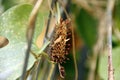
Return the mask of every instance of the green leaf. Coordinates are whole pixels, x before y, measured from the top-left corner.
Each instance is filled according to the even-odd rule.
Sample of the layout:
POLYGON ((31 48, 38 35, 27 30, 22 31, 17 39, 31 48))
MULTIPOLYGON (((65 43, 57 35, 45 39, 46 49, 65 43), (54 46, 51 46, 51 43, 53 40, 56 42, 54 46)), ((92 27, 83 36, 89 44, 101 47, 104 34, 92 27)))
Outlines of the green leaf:
POLYGON ((6 10, 12 7, 13 6, 14 6, 18 4, 25 3, 29 3, 29 1, 27 0, 2 0, 2 4, 5 10, 6 10))
POLYGON ((81 9, 79 11, 75 13, 76 17, 77 31, 78 31, 80 35, 83 39, 86 45, 90 48, 94 45, 96 41, 97 31, 97 20, 92 16, 88 14, 85 10, 81 9))
MULTIPOLYGON (((19 77, 20 77, 22 71, 25 55, 27 43, 26 40, 26 34, 28 19, 30 14, 32 10, 32 6, 28 4, 23 4, 16 6, 11 8, 11 9, 8 10, 0 16, 0 36, 6 37, 9 41, 8 45, 4 46, 6 47, 0 48, 0 80, 14 80, 19 77)), ((40 12, 37 18, 36 26, 35 31, 33 42, 34 44, 37 38, 39 34, 40 35, 41 32, 43 27, 44 21, 46 17, 44 17, 48 14, 47 12, 49 11, 43 11, 45 12, 40 12)), ((35 61, 35 60, 34 56, 30 54, 29 63, 27 69, 30 69, 33 65, 35 61)))
MULTIPOLYGON (((23 66, 25 54, 27 44, 26 46, 26 37, 25 39, 27 23, 29 15, 32 9, 32 6, 25 4, 23 5, 16 6, 12 8, 7 11, 2 15, 0 17, 0 36, 2 36, 6 37, 9 41, 8 45, 0 49, 0 79, 3 80, 13 80, 20 76, 21 74, 21 73, 23 66)), ((34 63, 35 60, 33 56, 31 54, 30 57, 29 62, 28 69, 31 68, 34 63)))
MULTIPOLYGON (((118 48, 114 48, 112 52, 113 58, 113 62, 114 72, 114 76, 115 80, 119 80, 120 78, 119 74, 120 76, 120 53, 119 55, 120 51, 120 47, 116 47, 118 48)), ((99 71, 100 76, 103 80, 107 80, 108 78, 108 67, 107 69, 108 65, 107 61, 108 63, 108 59, 107 52, 106 54, 101 56, 100 62, 99 71)))
POLYGON ((120 31, 120 1, 118 0, 116 0, 114 12, 113 16, 114 18, 114 26, 118 28, 120 31))

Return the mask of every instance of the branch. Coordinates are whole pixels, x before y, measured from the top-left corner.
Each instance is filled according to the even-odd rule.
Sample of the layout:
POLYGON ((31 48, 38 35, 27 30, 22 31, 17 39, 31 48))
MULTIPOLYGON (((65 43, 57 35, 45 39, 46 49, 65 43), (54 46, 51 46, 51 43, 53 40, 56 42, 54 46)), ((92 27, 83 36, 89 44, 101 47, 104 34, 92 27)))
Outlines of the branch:
POLYGON ((50 24, 52 16, 52 10, 55 5, 56 1, 57 0, 52 0, 50 8, 51 10, 50 9, 48 19, 47 23, 45 36, 46 39, 49 39, 48 35, 47 37, 48 33, 50 24))
MULTIPOLYGON (((44 42, 44 44, 47 40, 48 38, 49 40, 48 32, 50 28, 49 29, 50 25, 50 24, 53 12, 52 12, 54 5, 55 7, 56 0, 52 0, 51 5, 49 3, 50 9, 48 19, 45 33, 44 42)), ((40 67, 42 61, 41 60, 43 59, 39 60, 38 64, 39 62, 39 64, 37 68, 37 72, 36 75, 37 75, 35 80, 38 80, 38 76, 41 68, 40 67)), ((52 75, 52 71, 54 67, 53 66, 51 72, 50 70, 49 77, 53 76, 52 75)), ((51 66, 55 65, 53 64, 51 64, 51 66)), ((48 0, 48 4, 49 2, 49 0, 48 0)), ((41 58, 42 58, 42 57, 41 56, 41 58)), ((45 67, 45 66, 44 65, 44 67, 45 67)), ((48 72, 49 72, 49 71, 48 70, 48 72)))
POLYGON ((115 0, 108 0, 107 9, 107 14, 106 12, 107 20, 107 28, 108 28, 107 32, 107 36, 108 48, 108 80, 114 80, 114 74, 112 62, 112 11, 114 6, 115 0))
POLYGON ((76 58, 76 57, 75 44, 75 39, 73 25, 72 28, 72 39, 73 51, 73 56, 75 69, 75 80, 78 80, 78 70, 76 58))
POLYGON ((39 10, 39 8, 42 2, 42 0, 38 0, 35 5, 31 13, 29 18, 28 25, 27 34, 26 32, 27 36, 26 35, 27 39, 27 50, 26 51, 24 64, 22 76, 21 80, 24 80, 25 79, 25 75, 28 63, 29 56, 31 45, 34 32, 35 27, 35 23, 37 16, 37 14, 39 10))

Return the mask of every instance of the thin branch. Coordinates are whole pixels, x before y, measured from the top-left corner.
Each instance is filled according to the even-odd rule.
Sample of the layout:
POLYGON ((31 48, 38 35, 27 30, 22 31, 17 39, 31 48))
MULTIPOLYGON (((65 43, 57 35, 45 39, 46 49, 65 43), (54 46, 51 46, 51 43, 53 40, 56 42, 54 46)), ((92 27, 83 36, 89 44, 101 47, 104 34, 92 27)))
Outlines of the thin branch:
POLYGON ((96 77, 98 80, 98 68, 99 62, 100 54, 102 51, 105 37, 106 32, 106 28, 104 27, 106 27, 106 23, 104 22, 106 22, 106 18, 105 14, 104 14, 99 21, 98 30, 98 37, 96 42, 93 48, 93 54, 92 59, 90 63, 90 69, 89 73, 88 80, 96 80, 96 77))
POLYGON ((106 12, 107 20, 107 30, 108 28, 107 34, 108 48, 108 80, 114 80, 114 74, 112 60, 112 11, 114 6, 115 0, 108 0, 107 9, 107 14, 106 12))
POLYGON ((43 0, 38 0, 35 5, 33 9, 29 18, 28 25, 27 34, 26 32, 27 36, 26 35, 27 39, 27 50, 26 51, 24 64, 22 76, 22 80, 24 80, 27 68, 27 67, 29 56, 31 45, 34 32, 35 24, 36 19, 38 11, 39 11, 39 8, 43 0))
MULTIPOLYGON (((48 32, 51 19, 52 15, 52 11, 51 13, 52 10, 51 10, 50 10, 47 23, 46 29, 45 38, 46 38, 48 39, 48 35, 47 37, 48 32)), ((51 9, 53 9, 54 6, 56 2, 56 0, 52 0, 51 5, 51 9)))
POLYGON ((87 2, 97 7, 106 7, 106 2, 108 1, 104 0, 87 0, 87 2))
POLYGON ((73 56, 75 69, 75 80, 78 80, 78 69, 76 59, 76 58, 75 45, 75 41, 74 32, 73 25, 72 28, 72 39, 73 51, 73 56))
POLYGON ((47 80, 51 80, 53 75, 53 73, 55 69, 55 64, 51 64, 51 67, 48 75, 47 80))
POLYGON ((67 12, 65 8, 67 6, 60 0, 57 1, 62 5, 60 6, 62 6, 66 16, 67 16, 68 19, 70 19, 70 17, 67 12))
POLYGON ((37 75, 35 74, 37 74, 37 70, 39 65, 38 62, 41 60, 36 60, 36 62, 35 62, 33 67, 30 69, 32 69, 31 72, 31 80, 36 80, 37 75))
MULTIPOLYGON (((45 33, 44 42, 44 44, 47 38, 48 40, 48 35, 47 37, 48 32, 51 19, 52 15, 52 10, 54 6, 56 0, 52 0, 50 8, 51 10, 50 9, 49 14, 47 24, 45 33)), ((36 79, 34 80, 38 80, 38 76, 41 68, 40 67, 42 61, 41 60, 43 59, 40 59, 38 63, 39 63, 38 67, 37 68, 36 79)), ((49 0, 48 1, 49 3, 49 0)), ((41 56, 41 58, 42 58, 42 57, 41 56)))
MULTIPOLYGON (((39 69, 41 66, 42 61, 41 63, 42 59, 40 59, 39 58, 38 63, 36 67, 35 78, 33 79, 38 80, 39 73, 39 69)), ((41 58, 42 58, 42 57, 41 56, 41 58)))
POLYGON ((60 10, 59 3, 57 1, 56 5, 57 9, 57 17, 58 15, 57 19, 58 17, 57 22, 59 25, 60 21, 60 17, 61 19, 60 10))

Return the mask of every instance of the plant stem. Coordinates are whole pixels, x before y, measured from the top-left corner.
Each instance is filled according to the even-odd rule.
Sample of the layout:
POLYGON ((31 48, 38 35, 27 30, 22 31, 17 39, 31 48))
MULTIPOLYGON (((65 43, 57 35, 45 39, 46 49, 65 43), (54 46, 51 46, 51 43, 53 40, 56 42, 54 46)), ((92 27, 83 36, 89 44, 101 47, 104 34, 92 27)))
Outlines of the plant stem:
POLYGON ((34 32, 35 24, 36 19, 38 11, 39 11, 39 8, 43 0, 38 0, 35 5, 31 13, 29 18, 28 25, 27 34, 26 32, 27 36, 26 35, 27 39, 27 50, 26 51, 24 64, 22 76, 21 80, 24 80, 27 68, 29 56, 31 45, 34 32))
MULTIPOLYGON (((48 35, 49 27, 52 15, 52 13, 50 9, 49 14, 47 23, 45 36, 46 39, 44 40, 49 39, 48 35)), ((51 5, 51 9, 53 9, 54 5, 56 2, 56 0, 52 0, 51 5)))
POLYGON ((60 9, 58 1, 56 4, 57 8, 57 12, 58 14, 57 17, 58 15, 58 20, 57 21, 59 25, 60 21, 60 9))
POLYGON ((51 80, 53 75, 53 73, 55 69, 55 64, 51 64, 51 67, 48 75, 47 80, 51 80))
POLYGON ((107 9, 107 15, 106 13, 107 17, 107 29, 108 29, 107 33, 108 47, 108 80, 114 80, 114 74, 112 60, 112 12, 114 5, 115 0, 108 0, 107 9))
POLYGON ((73 51, 73 57, 74 61, 75 73, 75 80, 78 80, 78 69, 76 60, 76 56, 75 52, 76 54, 75 49, 75 43, 74 30, 72 25, 72 39, 73 51))

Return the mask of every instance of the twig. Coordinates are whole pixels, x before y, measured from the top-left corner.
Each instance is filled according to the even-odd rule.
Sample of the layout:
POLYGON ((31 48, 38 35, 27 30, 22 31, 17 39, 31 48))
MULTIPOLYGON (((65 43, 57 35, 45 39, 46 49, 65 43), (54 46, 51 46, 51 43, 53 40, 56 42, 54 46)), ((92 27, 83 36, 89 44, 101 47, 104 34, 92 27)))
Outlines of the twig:
POLYGON ((33 9, 29 18, 28 25, 27 34, 26 32, 27 36, 27 48, 25 56, 24 66, 23 69, 22 78, 20 79, 24 80, 27 67, 29 56, 31 45, 34 32, 35 24, 36 19, 38 11, 39 11, 39 8, 43 0, 38 0, 35 5, 33 9))
POLYGON ((78 80, 78 69, 76 60, 76 56, 75 52, 76 54, 75 49, 75 43, 74 30, 72 25, 72 39, 73 51, 73 56, 75 69, 75 80, 78 80))
POLYGON ((106 7, 106 2, 108 1, 104 0, 88 0, 86 1, 96 7, 106 7))
POLYGON ((55 69, 55 64, 51 64, 51 67, 48 75, 47 80, 51 80, 52 78, 53 73, 55 69))
MULTIPOLYGON (((44 44, 46 41, 47 38, 48 40, 48 36, 47 36, 49 28, 50 22, 52 15, 52 10, 54 6, 56 0, 52 0, 51 4, 50 8, 51 6, 50 10, 51 9, 49 12, 48 20, 47 23, 45 35, 44 40, 44 44)), ((41 68, 40 67, 42 61, 41 60, 43 59, 40 59, 38 63, 39 63, 38 67, 37 68, 36 79, 34 80, 38 80, 38 76, 41 68)), ((50 0, 48 0, 48 1, 49 1, 50 0)), ((42 58, 42 57, 41 56, 41 58, 42 58)))
MULTIPOLYGON (((45 38, 46 38, 48 39, 48 35, 47 37, 48 32, 51 19, 52 15, 52 14, 51 10, 50 10, 47 23, 46 29, 45 38)), ((56 2, 56 0, 52 0, 51 5, 51 9, 53 9, 54 5, 56 2)))
POLYGON ((90 67, 89 65, 90 68, 88 76, 88 80, 96 80, 96 77, 98 80, 98 69, 99 65, 98 67, 99 63, 100 53, 102 52, 104 41, 105 40, 106 28, 105 29, 106 25, 106 22, 105 24, 106 20, 106 16, 104 15, 106 15, 104 12, 104 14, 99 21, 98 30, 98 37, 96 42, 93 48, 93 53, 91 58, 90 67))
MULTIPOLYGON (((36 61, 31 69, 31 80, 38 80, 35 78, 39 77, 35 74, 37 74, 37 72, 39 65, 38 63, 40 63, 38 62, 42 60, 36 60, 36 61)), ((40 57, 40 59, 41 59, 41 58, 40 57)), ((28 73, 28 75, 29 75, 29 74, 28 73)))
POLYGON ((57 15, 58 13, 57 17, 58 15, 57 19, 58 17, 57 21, 58 25, 60 23, 60 19, 61 15, 60 14, 60 9, 58 1, 56 4, 57 10, 57 15))
POLYGON ((67 6, 60 0, 57 1, 62 5, 60 6, 62 6, 66 16, 67 16, 68 19, 70 19, 70 17, 67 12, 65 8, 67 6))
POLYGON ((108 29, 107 34, 108 48, 108 80, 114 80, 114 74, 112 60, 112 11, 114 6, 115 0, 108 0, 107 9, 107 14, 106 12, 107 20, 107 27, 108 29))
POLYGON ((36 67, 35 78, 33 79, 38 80, 38 75, 39 77, 38 73, 39 75, 39 68, 41 67, 41 63, 42 59, 41 60, 42 56, 38 61, 38 64, 36 64, 37 66, 36 67))

